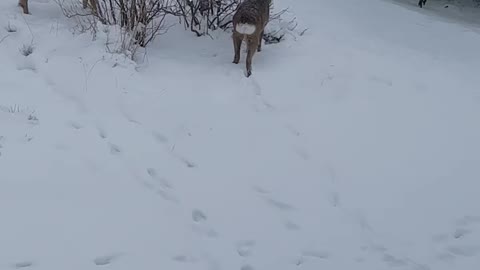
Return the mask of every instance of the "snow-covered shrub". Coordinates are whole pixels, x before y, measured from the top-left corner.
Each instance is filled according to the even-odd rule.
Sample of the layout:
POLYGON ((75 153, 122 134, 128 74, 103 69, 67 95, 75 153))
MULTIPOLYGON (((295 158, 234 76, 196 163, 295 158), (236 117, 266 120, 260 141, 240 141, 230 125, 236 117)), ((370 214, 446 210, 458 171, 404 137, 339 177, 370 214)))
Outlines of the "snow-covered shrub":
POLYGON ((289 35, 294 38, 298 36, 302 36, 308 29, 299 29, 298 24, 296 17, 290 13, 288 9, 285 9, 271 15, 269 23, 267 25, 264 33, 263 38, 266 44, 278 43, 284 40, 285 36, 289 35))
POLYGON ((106 25, 118 25, 128 32, 129 35, 133 37, 134 42, 131 43, 144 47, 154 39, 158 35, 164 33, 166 28, 164 24, 166 15, 170 5, 176 0, 90 0, 80 3, 79 0, 55 0, 61 8, 66 17, 78 19, 77 20, 82 31, 89 30, 94 32, 98 31, 97 22, 106 25))

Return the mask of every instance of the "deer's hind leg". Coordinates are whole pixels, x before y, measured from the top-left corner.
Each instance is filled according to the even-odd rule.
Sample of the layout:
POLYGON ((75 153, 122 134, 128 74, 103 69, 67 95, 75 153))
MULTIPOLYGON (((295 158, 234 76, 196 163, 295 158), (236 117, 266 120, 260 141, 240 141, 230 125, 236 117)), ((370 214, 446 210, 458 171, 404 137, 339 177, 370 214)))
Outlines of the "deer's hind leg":
POLYGON ((262 30, 259 35, 258 40, 258 46, 257 50, 259 53, 262 49, 262 43, 264 32, 264 30, 262 30))
POLYGON ((28 0, 19 0, 19 3, 18 3, 20 7, 22 7, 24 15, 25 14, 30 14, 29 11, 28 4, 28 0))
POLYGON ((240 59, 240 54, 241 46, 243 38, 244 37, 240 35, 233 33, 235 34, 232 34, 233 43, 234 47, 234 58, 233 63, 238 64, 240 59))
POLYGON ((252 73, 252 59, 255 53, 258 49, 258 41, 259 43, 258 36, 256 36, 252 35, 247 38, 247 45, 248 49, 247 54, 246 65, 247 77, 249 77, 252 73))

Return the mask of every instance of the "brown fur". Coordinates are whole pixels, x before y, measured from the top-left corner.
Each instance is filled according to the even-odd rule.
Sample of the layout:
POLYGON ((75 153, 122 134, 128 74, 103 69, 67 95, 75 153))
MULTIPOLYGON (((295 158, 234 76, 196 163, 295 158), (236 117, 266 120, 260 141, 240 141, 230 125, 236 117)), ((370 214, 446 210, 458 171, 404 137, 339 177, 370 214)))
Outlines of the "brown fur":
POLYGON ((261 52, 262 39, 265 27, 269 21, 271 0, 244 0, 239 6, 233 18, 233 32, 232 36, 234 48, 234 58, 233 63, 238 64, 240 59, 240 52, 242 41, 246 39, 247 45, 247 55, 246 64, 247 78, 252 74, 252 59, 256 51, 261 52), (252 35, 237 33, 236 28, 239 23, 255 25, 256 29, 252 35))

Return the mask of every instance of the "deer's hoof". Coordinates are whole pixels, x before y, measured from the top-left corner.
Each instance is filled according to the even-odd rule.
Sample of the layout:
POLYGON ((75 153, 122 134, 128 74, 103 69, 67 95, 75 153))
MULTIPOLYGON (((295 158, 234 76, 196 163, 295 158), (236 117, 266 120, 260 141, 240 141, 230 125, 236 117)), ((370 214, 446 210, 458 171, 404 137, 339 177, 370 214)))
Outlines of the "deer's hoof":
POLYGON ((246 72, 246 76, 247 78, 251 76, 252 74, 252 72, 250 70, 246 72))
POLYGON ((232 63, 237 64, 239 63, 239 60, 236 60, 236 59, 232 61, 232 63))

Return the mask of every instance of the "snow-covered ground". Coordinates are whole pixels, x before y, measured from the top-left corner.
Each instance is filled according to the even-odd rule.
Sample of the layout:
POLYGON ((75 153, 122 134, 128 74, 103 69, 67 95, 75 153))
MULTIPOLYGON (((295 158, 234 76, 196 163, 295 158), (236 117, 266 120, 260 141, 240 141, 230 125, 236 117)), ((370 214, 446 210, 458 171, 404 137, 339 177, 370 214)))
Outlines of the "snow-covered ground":
POLYGON ((307 31, 303 36, 266 46, 254 58, 252 78, 244 77, 244 53, 240 65, 233 65, 233 47, 228 33, 215 33, 215 38, 198 38, 178 26, 154 41, 141 65, 105 51, 106 33, 101 31, 94 42, 89 34, 71 35, 72 22, 64 18, 53 0, 30 0, 31 15, 24 16, 14 0, 1 0, 0 9, 0 269, 23 268, 44 270, 131 269, 281 270, 292 269, 361 269, 472 270, 480 268, 480 75, 480 29, 472 16, 467 23, 436 14, 432 0, 421 10, 411 1, 387 0, 274 0, 277 11, 288 6, 307 31), (26 58, 18 50, 33 43, 33 53, 26 58))

